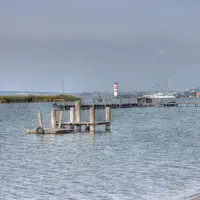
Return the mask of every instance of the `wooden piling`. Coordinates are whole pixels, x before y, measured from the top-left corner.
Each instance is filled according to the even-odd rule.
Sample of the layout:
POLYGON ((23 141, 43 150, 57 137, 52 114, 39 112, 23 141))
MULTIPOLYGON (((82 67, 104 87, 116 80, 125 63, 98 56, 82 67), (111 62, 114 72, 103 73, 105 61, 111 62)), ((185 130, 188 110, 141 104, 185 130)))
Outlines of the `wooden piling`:
MULTIPOLYGON (((81 103, 82 102, 78 101, 77 100, 75 108, 76 110, 76 122, 80 123, 81 121, 81 103)), ((76 128, 77 131, 81 131, 81 125, 77 125, 76 128)))
POLYGON ((54 107, 51 111, 51 119, 52 129, 55 129, 56 127, 56 110, 54 107))
POLYGON ((60 129, 62 125, 63 115, 63 111, 60 111, 60 115, 58 128, 60 129))
POLYGON ((93 106, 91 107, 90 108, 90 133, 94 133, 95 131, 95 110, 93 106))
POLYGON ((105 115, 106 121, 106 130, 110 130, 111 116, 110 107, 106 107, 106 117, 105 115))
MULTIPOLYGON (((74 123, 75 121, 75 108, 74 107, 70 107, 70 123, 74 123)), ((74 125, 70 125, 70 129, 73 130, 74 130, 74 125)))
POLYGON ((75 111, 74 107, 70 107, 70 122, 72 122, 72 124, 75 120, 75 111))
POLYGON ((81 120, 81 111, 80 106, 81 108, 81 103, 82 102, 78 101, 77 100, 75 108, 76 110, 76 122, 80 122, 81 120))
POLYGON ((43 128, 43 124, 42 113, 40 111, 38 114, 39 125, 42 129, 43 128))

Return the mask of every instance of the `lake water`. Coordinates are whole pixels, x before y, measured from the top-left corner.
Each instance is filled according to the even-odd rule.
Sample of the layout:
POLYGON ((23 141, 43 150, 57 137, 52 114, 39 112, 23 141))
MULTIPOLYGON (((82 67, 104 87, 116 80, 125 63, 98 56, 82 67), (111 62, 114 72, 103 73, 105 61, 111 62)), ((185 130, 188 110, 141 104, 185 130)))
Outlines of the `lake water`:
MULTIPOLYGON (((103 128, 99 128, 97 133, 93 136, 87 133, 82 133, 62 135, 48 135, 40 136, 27 134, 25 130, 38 127, 37 112, 42 111, 46 128, 50 126, 50 114, 51 104, 36 104, 20 104, 0 105, 0 199, 5 200, 19 199, 36 200, 62 200, 64 199, 75 200, 164 200, 183 199, 189 196, 200 192, 200 108, 195 107, 169 108, 136 108, 130 109, 112 110, 112 129, 110 133, 106 133, 103 128)), ((97 118, 102 119, 104 116, 104 111, 97 111, 97 118)), ((84 119, 88 118, 88 113, 86 110, 82 115, 84 119)))

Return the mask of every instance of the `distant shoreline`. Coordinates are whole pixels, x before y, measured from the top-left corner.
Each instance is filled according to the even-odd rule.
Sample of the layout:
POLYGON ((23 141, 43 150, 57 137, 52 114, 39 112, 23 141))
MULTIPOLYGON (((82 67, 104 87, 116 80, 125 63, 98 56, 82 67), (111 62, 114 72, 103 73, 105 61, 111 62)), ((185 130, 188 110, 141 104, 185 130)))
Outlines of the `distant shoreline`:
POLYGON ((9 103, 26 103, 43 102, 53 102, 57 99, 63 99, 65 101, 75 101, 80 100, 80 98, 70 95, 66 94, 62 95, 43 95, 39 94, 41 95, 4 95, 0 96, 0 104, 9 103))

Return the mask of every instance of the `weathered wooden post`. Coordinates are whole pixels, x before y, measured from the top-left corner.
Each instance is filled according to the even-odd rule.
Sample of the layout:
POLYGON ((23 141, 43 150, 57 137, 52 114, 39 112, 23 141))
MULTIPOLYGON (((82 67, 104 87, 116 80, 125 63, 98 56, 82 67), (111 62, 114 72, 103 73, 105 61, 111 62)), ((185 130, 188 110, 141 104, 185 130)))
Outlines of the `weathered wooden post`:
POLYGON ((111 116, 110 108, 111 110, 111 108, 107 106, 106 109, 106 117, 105 115, 106 119, 106 130, 110 130, 111 116))
POLYGON ((80 122, 81 114, 81 110, 80 109, 81 105, 80 101, 77 101, 76 104, 75 108, 76 112, 76 122, 80 122))
MULTIPOLYGON (((78 101, 76 103, 76 109, 75 107, 76 111, 76 123, 80 123, 81 121, 81 103, 82 102, 78 101)), ((76 130, 79 131, 81 131, 81 125, 76 124, 78 125, 76 125, 76 130)))
POLYGON ((95 131, 95 110, 93 105, 91 108, 90 106, 90 133, 94 133, 95 131))
POLYGON ((52 129, 55 129, 56 127, 56 109, 54 108, 52 108, 51 113, 51 119, 52 129))
MULTIPOLYGON (((70 107, 70 123, 74 123, 75 121, 75 108, 74 107, 70 107)), ((74 124, 70 125, 70 129, 73 130, 74 130, 74 125, 72 125, 74 124)))
POLYGON ((75 111, 74 107, 70 107, 70 121, 72 124, 75 120, 75 111))
POLYGON ((60 111, 60 115, 58 128, 61 129, 63 117, 63 111, 60 111))
POLYGON ((42 113, 40 111, 38 114, 39 125, 42 129, 43 127, 42 113))

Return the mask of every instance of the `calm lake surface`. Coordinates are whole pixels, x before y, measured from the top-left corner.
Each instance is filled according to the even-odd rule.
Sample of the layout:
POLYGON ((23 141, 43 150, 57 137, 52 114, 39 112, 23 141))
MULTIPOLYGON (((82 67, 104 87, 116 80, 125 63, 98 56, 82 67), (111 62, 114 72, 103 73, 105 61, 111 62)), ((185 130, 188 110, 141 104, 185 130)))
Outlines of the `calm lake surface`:
MULTIPOLYGON (((82 133, 62 135, 48 135, 40 136, 27 134, 25 130, 38 127, 37 112, 40 111, 43 113, 45 128, 50 126, 50 114, 51 104, 36 104, 20 104, 0 105, 0 199, 4 200, 19 199, 36 200, 57 199, 62 200, 66 199, 73 200, 161 200, 183 199, 189 196, 200 192, 200 108, 195 107, 149 108, 136 108, 130 109, 112 110, 112 129, 110 133, 104 132, 104 127, 98 128, 98 132, 93 136, 87 133, 82 133)), ((101 120, 104 116, 104 110, 97 112, 97 119, 101 120)), ((85 110, 81 117, 85 120, 89 119, 88 112, 85 110)))

